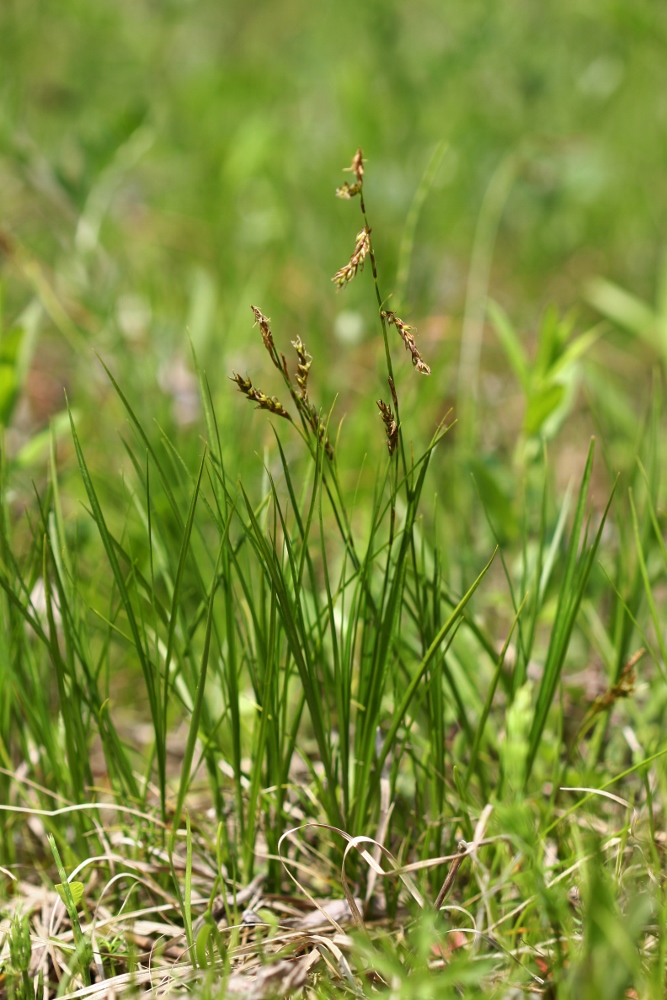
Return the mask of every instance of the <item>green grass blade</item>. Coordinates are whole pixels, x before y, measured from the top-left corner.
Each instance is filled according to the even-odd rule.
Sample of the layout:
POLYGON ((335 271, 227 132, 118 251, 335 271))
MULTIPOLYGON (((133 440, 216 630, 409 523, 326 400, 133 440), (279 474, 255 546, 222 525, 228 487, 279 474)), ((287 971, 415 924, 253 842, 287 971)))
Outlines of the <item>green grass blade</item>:
POLYGON ((529 739, 529 747, 526 766, 526 782, 531 773, 548 716, 558 685, 574 625, 590 574, 616 487, 612 491, 593 542, 588 550, 584 550, 577 559, 592 462, 592 444, 580 491, 568 553, 565 575, 561 587, 558 604, 542 678, 539 689, 529 739))
POLYGON ((166 747, 157 686, 157 674, 146 653, 140 633, 133 606, 117 558, 115 546, 107 526, 85 459, 68 403, 71 430, 79 467, 90 505, 93 518, 97 526, 130 627, 133 640, 141 666, 149 702, 151 717, 155 732, 156 750, 160 780, 160 795, 162 812, 166 815, 166 787, 162 779, 166 772, 166 747))
POLYGON ((376 775, 380 773, 382 767, 394 743, 397 732, 403 720, 420 682, 440 648, 441 644, 460 617, 463 610, 475 592, 493 563, 497 549, 493 554, 481 572, 440 629, 420 663, 403 695, 401 702, 395 709, 392 722, 382 745, 376 766, 376 775))
POLYGON ((178 828, 186 796, 190 782, 190 775, 203 707, 210 652, 213 623, 213 608, 215 595, 218 587, 218 572, 223 545, 227 542, 224 537, 219 549, 209 596, 204 643, 199 673, 197 680, 187 740, 181 770, 181 775, 177 799, 172 822, 174 834, 178 828))

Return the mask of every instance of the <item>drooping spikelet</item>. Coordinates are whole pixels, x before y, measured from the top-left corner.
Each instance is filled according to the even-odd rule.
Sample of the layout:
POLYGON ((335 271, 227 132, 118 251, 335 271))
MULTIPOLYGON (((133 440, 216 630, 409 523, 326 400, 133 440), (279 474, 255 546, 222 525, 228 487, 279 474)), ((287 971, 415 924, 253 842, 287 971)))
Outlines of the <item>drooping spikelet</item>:
POLYGON ((406 349, 410 351, 413 365, 420 374, 431 375, 431 369, 424 361, 416 345, 414 335, 417 330, 413 327, 408 325, 393 312, 384 309, 381 314, 388 324, 395 326, 405 345, 406 349))
POLYGON ((268 396, 260 390, 253 386, 250 378, 246 379, 234 372, 230 379, 236 383, 239 390, 242 393, 249 399, 257 403, 257 408, 266 410, 276 415, 291 420, 292 419, 290 415, 275 396, 271 397, 268 396))
POLYGON ((370 235, 371 231, 369 227, 364 226, 362 230, 357 234, 355 248, 349 262, 336 272, 332 279, 333 282, 337 284, 338 288, 342 288, 354 278, 359 270, 363 269, 364 261, 370 250, 370 235))

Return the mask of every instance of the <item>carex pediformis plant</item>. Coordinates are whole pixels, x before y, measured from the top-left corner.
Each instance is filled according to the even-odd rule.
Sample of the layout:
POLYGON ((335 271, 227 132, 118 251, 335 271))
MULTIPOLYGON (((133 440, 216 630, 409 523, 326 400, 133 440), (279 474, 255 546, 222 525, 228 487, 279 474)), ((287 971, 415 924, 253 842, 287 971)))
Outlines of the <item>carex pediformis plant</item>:
POLYGON ((377 482, 371 515, 353 533, 339 477, 340 443, 334 448, 329 437, 329 420, 311 399, 310 373, 313 362, 301 336, 292 341, 296 369, 277 348, 269 319, 255 305, 251 308, 273 366, 279 371, 286 394, 280 399, 258 389, 250 377, 233 374, 238 390, 259 407, 291 424, 301 436, 316 465, 312 488, 299 508, 289 466, 278 437, 278 444, 296 527, 294 531, 271 478, 271 498, 280 530, 253 542, 264 563, 284 631, 286 648, 281 670, 296 670, 323 766, 316 776, 320 797, 329 822, 358 834, 373 830, 380 812, 380 786, 389 774, 395 783, 398 758, 407 733, 422 726, 426 745, 432 737, 428 715, 441 709, 432 703, 435 673, 439 688, 444 641, 452 637, 464 607, 483 575, 446 617, 436 610, 432 569, 427 572, 423 549, 416 546, 416 524, 423 487, 433 450, 447 429, 443 422, 419 457, 404 442, 390 331, 396 330, 417 374, 430 375, 430 370, 417 345, 414 327, 385 307, 364 195, 365 161, 359 149, 347 169, 354 178, 337 189, 338 198, 359 203, 361 220, 350 259, 331 278, 340 291, 360 276, 369 260, 378 318, 383 339, 388 397, 376 400, 390 457, 377 482), (323 499, 327 498, 344 546, 341 559, 336 554, 323 499), (309 537, 318 520, 320 532, 319 543, 309 537))

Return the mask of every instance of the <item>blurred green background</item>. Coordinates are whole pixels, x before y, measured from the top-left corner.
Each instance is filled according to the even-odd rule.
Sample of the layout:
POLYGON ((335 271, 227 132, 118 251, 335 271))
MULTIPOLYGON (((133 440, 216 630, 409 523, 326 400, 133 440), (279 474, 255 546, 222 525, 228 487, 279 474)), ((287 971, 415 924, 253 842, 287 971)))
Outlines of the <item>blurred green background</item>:
MULTIPOLYGON (((434 152, 444 150, 418 219, 401 310, 419 329, 420 345, 434 372, 431 380, 411 379, 404 354, 405 392, 432 422, 456 402, 459 345, 476 232, 483 288, 509 313, 529 351, 544 305, 577 306, 589 278, 608 276, 649 302, 653 300, 667 209, 667 89, 664 85, 667 7, 652 0, 522 0, 492 5, 478 0, 347 3, 147 0, 5 0, 0 7, 0 245, 3 291, 3 359, 7 376, 1 419, 10 427, 7 452, 33 471, 41 453, 33 438, 63 407, 62 386, 81 414, 83 439, 100 445, 92 465, 106 463, 120 415, 93 351, 107 359, 140 412, 200 446, 189 428, 198 418, 188 341, 189 334, 209 375, 223 425, 234 430, 228 447, 266 441, 266 423, 242 403, 225 377, 235 368, 275 391, 248 306, 252 301, 271 316, 282 348, 299 332, 315 357, 313 376, 325 408, 339 395, 337 413, 372 414, 380 390, 380 346, 368 276, 337 295, 329 277, 349 257, 358 225, 357 209, 332 197, 357 145, 367 156, 367 200, 385 295, 394 289, 409 208, 434 152)), ((499 421, 482 440, 482 450, 499 449, 520 427, 516 383, 496 377, 507 369, 498 341, 486 328, 480 401, 499 421)), ((615 348, 612 335, 602 354, 602 380, 640 399, 652 356, 615 348)), ((580 329, 593 319, 583 306, 580 329)))

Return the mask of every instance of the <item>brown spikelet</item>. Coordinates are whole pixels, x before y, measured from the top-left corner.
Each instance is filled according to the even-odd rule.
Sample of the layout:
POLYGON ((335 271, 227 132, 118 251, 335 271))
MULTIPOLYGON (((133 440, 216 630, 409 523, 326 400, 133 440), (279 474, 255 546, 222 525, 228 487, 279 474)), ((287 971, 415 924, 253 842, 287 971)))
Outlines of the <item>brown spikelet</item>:
POLYGON ((431 375, 431 369, 424 361, 416 345, 414 335, 416 329, 408 325, 393 312, 384 309, 381 314, 389 325, 394 325, 398 331, 405 345, 406 349, 410 351, 413 365, 420 374, 431 375))
POLYGON ((363 184, 364 170, 364 160, 362 151, 359 147, 355 153, 350 167, 344 168, 344 172, 351 172, 355 174, 357 180, 357 184, 360 190, 363 184))
POLYGON ((398 441, 398 427, 392 409, 380 398, 377 403, 385 428, 388 450, 391 458, 396 448, 398 441))
POLYGON ((270 319, 265 316, 257 307, 251 305, 251 309, 255 318, 255 323, 259 326, 264 345, 274 365, 280 370, 282 368, 275 345, 272 332, 270 326, 270 319))
POLYGON ((238 390, 242 393, 249 399, 257 403, 257 408, 266 410, 276 415, 291 420, 292 419, 290 415, 275 396, 270 397, 254 386, 249 378, 245 379, 236 372, 229 378, 236 383, 238 390))
POLYGON ((357 234, 355 248, 349 262, 336 272, 332 279, 337 285, 339 289, 343 287, 355 277, 358 271, 363 269, 364 261, 370 250, 370 237, 371 229, 365 225, 362 230, 357 234))

